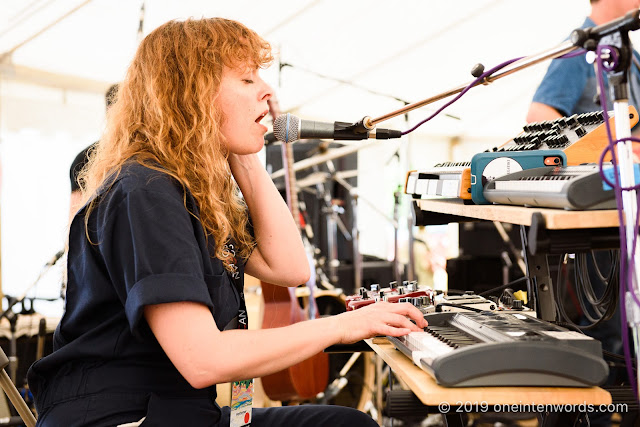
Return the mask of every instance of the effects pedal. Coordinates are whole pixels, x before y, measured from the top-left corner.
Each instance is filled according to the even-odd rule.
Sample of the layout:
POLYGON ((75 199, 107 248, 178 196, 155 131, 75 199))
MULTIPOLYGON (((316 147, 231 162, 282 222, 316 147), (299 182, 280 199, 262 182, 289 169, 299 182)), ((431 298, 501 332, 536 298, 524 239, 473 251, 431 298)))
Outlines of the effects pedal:
POLYGON ((388 287, 381 288, 379 284, 372 284, 369 290, 363 287, 358 289, 358 294, 346 297, 346 308, 348 312, 371 304, 379 301, 383 301, 395 303, 400 302, 408 302, 415 306, 425 314, 435 312, 435 306, 434 304, 436 292, 429 288, 419 288, 416 281, 403 281, 400 286, 394 281, 389 283, 388 287))
POLYGON ((456 312, 463 311, 468 312, 470 307, 472 312, 476 309, 486 311, 494 311, 498 309, 498 305, 494 302, 483 297, 475 294, 471 290, 461 295, 450 295, 444 294, 437 295, 435 301, 436 311, 441 312, 456 312))

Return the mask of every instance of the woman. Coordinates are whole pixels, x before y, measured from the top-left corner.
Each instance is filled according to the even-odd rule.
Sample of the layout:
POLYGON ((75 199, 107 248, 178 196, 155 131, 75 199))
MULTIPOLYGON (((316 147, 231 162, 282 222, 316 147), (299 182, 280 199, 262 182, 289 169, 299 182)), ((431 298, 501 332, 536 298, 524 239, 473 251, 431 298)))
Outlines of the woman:
MULTIPOLYGON (((265 281, 291 287, 307 281, 310 272, 299 234, 283 200, 257 158, 267 128, 262 123, 272 91, 257 72, 271 61, 269 44, 241 24, 220 18, 166 23, 143 39, 109 114, 108 128, 81 177, 85 202, 69 227, 67 308, 55 334, 54 352, 31 366, 28 382, 35 396, 40 426, 111 426, 143 420, 141 426, 208 426, 229 424, 230 410, 215 405, 215 384, 263 376, 295 364, 336 343, 350 343, 375 335, 403 335, 427 324, 418 310, 408 304, 375 304, 369 308, 274 329, 247 330, 242 289, 244 272, 265 281)), ((253 410, 253 425, 376 425, 368 416, 349 408, 309 405, 253 410)))

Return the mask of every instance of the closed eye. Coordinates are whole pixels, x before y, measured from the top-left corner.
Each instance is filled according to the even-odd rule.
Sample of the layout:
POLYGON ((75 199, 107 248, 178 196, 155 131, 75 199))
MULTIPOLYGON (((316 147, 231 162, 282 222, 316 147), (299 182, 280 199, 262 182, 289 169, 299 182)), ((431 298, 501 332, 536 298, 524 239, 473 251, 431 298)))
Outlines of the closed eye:
POLYGON ((253 84, 254 82, 253 80, 249 79, 243 79, 244 82, 249 84, 253 84))

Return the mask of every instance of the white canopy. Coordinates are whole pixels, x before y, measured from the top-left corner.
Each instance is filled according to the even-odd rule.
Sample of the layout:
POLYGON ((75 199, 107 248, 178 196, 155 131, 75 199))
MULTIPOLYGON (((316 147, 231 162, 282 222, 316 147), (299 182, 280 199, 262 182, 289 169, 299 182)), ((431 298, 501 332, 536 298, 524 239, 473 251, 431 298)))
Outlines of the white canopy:
MULTIPOLYGON (((269 1, 137 0, 32 0, 28 2, 3 0, 0 20, 0 55, 5 54, 3 76, 21 81, 43 82, 48 75, 52 86, 102 93, 108 85, 121 79, 138 43, 140 26, 144 35, 168 20, 218 16, 239 20, 268 39, 279 52, 278 62, 290 65, 279 70, 276 65, 265 75, 277 90, 282 109, 313 119, 353 121, 365 115, 380 116, 401 106, 401 100, 412 102, 429 97, 472 80, 470 69, 479 62, 489 68, 511 58, 531 55, 555 46, 574 28, 580 25, 589 8, 586 0, 521 2, 502 0, 460 0, 448 2, 409 0, 398 1, 276 0, 269 1)), ((427 134, 465 135, 494 135, 519 129, 534 88, 546 66, 542 65, 492 84, 490 88, 479 88, 449 109, 449 113, 461 120, 441 119, 420 131, 427 134)), ((414 121, 424 118, 431 107, 412 113, 414 121)))
MULTIPOLYGON (((266 38, 277 51, 277 62, 263 76, 274 87, 282 109, 306 119, 330 121, 356 121, 365 116, 379 117, 412 102, 428 98, 471 81, 471 67, 481 62, 487 69, 512 58, 532 55, 553 48, 581 24, 589 10, 588 0, 540 0, 533 2, 490 0, 429 1, 335 0, 210 1, 200 0, 0 0, 0 132, 3 175, 2 198, 2 275, 4 292, 16 294, 34 281, 40 266, 63 246, 68 196, 68 168, 77 151, 99 138, 104 118, 104 90, 122 78, 141 37, 168 20, 218 16, 239 20, 266 38)), ((473 90, 441 115, 398 143, 386 142, 359 152, 359 192, 389 217, 393 210, 393 193, 409 168, 427 167, 446 160, 469 160, 473 154, 502 143, 520 132, 533 93, 546 68, 545 62, 473 90), (400 147, 401 160, 390 167, 388 158, 400 147)), ((393 246, 393 228, 379 214, 360 206, 361 251, 388 258, 393 246)), ((428 116, 442 101, 379 125, 404 130, 428 116)))

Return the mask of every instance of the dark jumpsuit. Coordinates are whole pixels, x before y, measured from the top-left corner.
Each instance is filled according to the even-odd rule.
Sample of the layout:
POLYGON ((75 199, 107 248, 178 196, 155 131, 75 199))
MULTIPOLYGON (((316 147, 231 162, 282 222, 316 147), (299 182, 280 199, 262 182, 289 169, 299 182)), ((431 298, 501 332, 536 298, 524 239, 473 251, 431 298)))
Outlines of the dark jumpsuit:
MULTIPOLYGON (((229 408, 216 405, 216 386, 194 390, 175 368, 155 338, 143 316, 144 305, 184 301, 199 302, 209 307, 220 331, 234 323, 242 302, 244 262, 238 258, 236 274, 227 273, 220 260, 213 256, 213 238, 207 239, 198 217, 198 207, 190 192, 167 174, 131 161, 124 165, 120 174, 98 192, 97 203, 88 220, 89 241, 85 232, 86 205, 75 215, 69 230, 68 275, 65 312, 54 334, 54 352, 33 364, 28 373, 29 386, 33 393, 39 417, 37 426, 114 426, 146 418, 141 426, 206 426, 229 425, 229 408)), ((302 405, 296 407, 253 409, 253 425, 377 425, 371 418, 355 410, 331 406, 302 405)))

